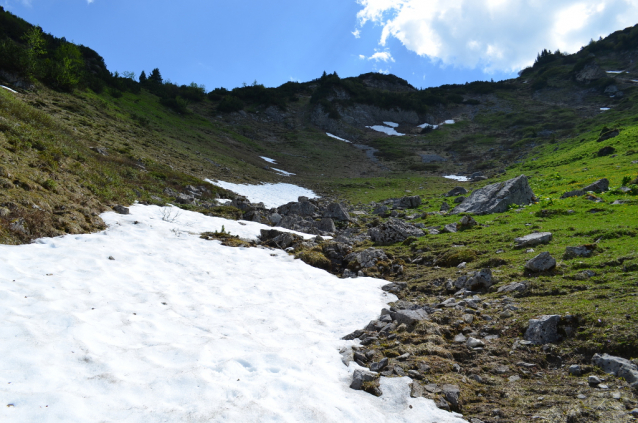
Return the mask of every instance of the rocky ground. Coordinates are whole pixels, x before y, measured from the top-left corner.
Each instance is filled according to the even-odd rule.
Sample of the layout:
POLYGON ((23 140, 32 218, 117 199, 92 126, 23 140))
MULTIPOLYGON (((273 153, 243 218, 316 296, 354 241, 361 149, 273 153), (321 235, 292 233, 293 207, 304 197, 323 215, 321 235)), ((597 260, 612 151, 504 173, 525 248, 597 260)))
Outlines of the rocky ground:
MULTIPOLYGON (((360 339, 360 345, 341 352, 345 366, 355 362, 366 370, 356 371, 351 387, 380 396, 379 377, 410 376, 413 380, 411 396, 432 398, 440 408, 460 412, 472 422, 519 422, 535 420, 557 422, 631 421, 638 417, 638 361, 584 349, 576 334, 582 324, 578 316, 556 310, 554 314, 541 314, 522 322, 521 315, 531 313, 534 306, 527 298, 533 281, 500 282, 498 276, 500 263, 497 255, 483 260, 488 266, 471 270, 461 256, 441 256, 431 261, 419 249, 410 257, 400 257, 384 246, 410 245, 423 235, 462 231, 479 225, 470 214, 460 214, 458 222, 440 228, 410 223, 416 218, 408 212, 421 204, 420 196, 388 199, 370 207, 372 214, 351 211, 346 204, 302 198, 295 202, 270 210, 239 197, 231 204, 244 212, 243 218, 317 235, 314 240, 306 241, 296 235, 276 230, 262 231, 261 242, 251 244, 225 233, 207 233, 202 236, 208 239, 221 239, 225 245, 284 249, 307 263, 346 278, 364 276, 385 278, 390 282, 382 289, 400 298, 365 327, 350 334, 344 334, 344 339, 360 339)), ((463 198, 453 210, 433 213, 455 214, 470 210, 480 215, 507 210, 510 204, 526 204, 535 200, 526 178, 522 176, 505 182, 489 185, 463 198)), ((546 251, 526 261, 525 272, 529 278, 549 273, 557 266, 557 260, 546 251)), ((552 241, 552 233, 537 231, 515 239, 515 248, 530 252, 552 241)), ((567 248, 566 256, 591 257, 594 245, 567 248)), ((455 188, 446 195, 451 198, 468 193, 463 188, 455 188)), ((586 188, 601 191, 608 187, 604 180, 586 188)))

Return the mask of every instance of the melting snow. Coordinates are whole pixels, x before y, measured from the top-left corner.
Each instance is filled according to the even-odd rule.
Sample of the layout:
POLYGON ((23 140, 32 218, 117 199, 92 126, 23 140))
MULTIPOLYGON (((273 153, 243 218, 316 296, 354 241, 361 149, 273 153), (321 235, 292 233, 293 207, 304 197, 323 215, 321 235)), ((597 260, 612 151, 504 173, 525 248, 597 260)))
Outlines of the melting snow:
POLYGON ((333 422, 337 421, 462 423, 460 416, 437 409, 431 400, 409 397, 409 378, 381 379, 382 398, 348 388, 355 365, 344 367, 337 350, 353 342, 340 340, 343 335, 364 326, 395 298, 380 291, 385 280, 364 278, 342 280, 322 270, 313 268, 281 251, 252 248, 232 248, 198 238, 201 231, 221 230, 222 224, 229 232, 254 237, 263 226, 253 222, 238 223, 183 210, 174 222, 163 221, 160 206, 131 206, 131 215, 102 214, 109 229, 100 233, 38 240, 35 244, 16 246, 0 245, 0 353, 1 397, 10 407, 0 406, 0 420, 7 422, 94 422, 103 421, 150 422, 293 422, 333 422))
POLYGON ((621 74, 625 72, 626 71, 622 71, 623 70, 619 71, 606 71, 606 73, 613 74, 621 74))
POLYGON ((605 107, 601 107, 600 110, 603 111, 607 111, 611 109, 606 107, 605 107))
POLYGON ((17 95, 18 92, 10 88, 3 85, 0 85, 0 87, 1 87, 13 93, 16 93, 17 95))
POLYGON ((397 128, 399 125, 398 123, 390 122, 383 122, 385 125, 393 128, 397 128))
POLYGON ((445 175, 444 178, 465 182, 469 181, 469 178, 465 177, 466 176, 450 175, 445 175))
POLYGON ((284 204, 297 200, 299 196, 304 196, 310 198, 319 198, 314 192, 305 188, 290 184, 285 183, 253 185, 243 184, 238 184, 221 181, 213 181, 208 179, 205 181, 229 190, 246 197, 252 202, 257 203, 262 202, 269 208, 277 207, 284 204))
POLYGON ((271 163, 275 164, 277 160, 273 159, 267 157, 261 156, 259 157, 266 161, 270 163, 271 163))
POLYGON ((292 173, 282 170, 274 168, 271 168, 275 171, 279 173, 284 176, 293 176, 297 174, 292 173))
POLYGON ((446 124, 450 125, 451 124, 455 124, 455 120, 445 120, 445 122, 440 125, 446 124))
POLYGON ((427 123, 425 123, 423 124, 418 126, 418 127, 423 129, 427 127, 431 127, 433 129, 437 129, 439 125, 435 125, 427 123))
POLYGON ((387 135, 396 136, 402 136, 406 134, 403 134, 399 133, 393 128, 392 128, 380 125, 377 125, 373 126, 366 126, 366 127, 379 132, 386 133, 387 135))
POLYGON ((344 139, 330 133, 326 133, 326 135, 330 137, 338 140, 343 141, 347 143, 352 143, 349 141, 344 139))

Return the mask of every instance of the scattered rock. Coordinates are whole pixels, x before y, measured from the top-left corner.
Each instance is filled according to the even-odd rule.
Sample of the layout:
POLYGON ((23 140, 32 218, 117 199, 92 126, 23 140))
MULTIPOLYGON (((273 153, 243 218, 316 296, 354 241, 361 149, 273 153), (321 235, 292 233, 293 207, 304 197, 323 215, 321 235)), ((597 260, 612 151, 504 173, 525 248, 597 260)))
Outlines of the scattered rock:
POLYGON ((381 289, 384 291, 392 293, 398 293, 403 290, 407 288, 407 283, 403 282, 398 282, 396 283, 392 283, 384 285, 381 289))
POLYGON ((579 257, 591 257, 597 245, 591 244, 587 245, 572 247, 566 247, 566 250, 563 256, 564 259, 571 259, 579 257))
POLYGON ((460 187, 460 186, 454 188, 444 195, 447 197, 452 197, 456 196, 463 195, 467 194, 468 192, 464 187, 460 187))
POLYGON ((390 245, 395 243, 404 241, 411 236, 416 237, 421 237, 425 235, 423 230, 413 225, 407 223, 399 219, 391 219, 386 222, 376 227, 369 229, 368 233, 372 241, 380 245, 390 245))
POLYGON ((597 152, 597 156, 600 157, 607 156, 615 153, 616 151, 615 147, 607 146, 602 148, 597 152))
POLYGON ((421 309, 414 310, 400 310, 396 312, 392 315, 393 319, 397 321, 398 324, 404 324, 410 326, 420 321, 429 319, 429 315, 425 310, 421 309))
POLYGON ((323 214, 323 218, 330 218, 339 221, 350 221, 350 216, 346 209, 342 205, 338 203, 330 203, 327 207, 323 214))
POLYGON ((525 264, 525 269, 535 273, 542 272, 555 268, 557 263, 555 259, 547 252, 543 252, 530 260, 525 264))
POLYGON ((345 258, 344 256, 344 261, 351 270, 357 271, 368 268, 375 267, 379 261, 384 261, 389 259, 383 251, 384 250, 376 249, 371 247, 367 249, 362 251, 349 254, 345 258))
POLYGON ((452 410, 459 411, 461 407, 460 398, 460 388, 456 385, 444 384, 441 388, 443 394, 445 399, 451 406, 452 410))
POLYGON ((582 370, 581 366, 577 365, 572 365, 568 368, 568 372, 572 375, 575 376, 579 376, 582 374, 582 370))
POLYGON ((462 196, 455 198, 454 201, 455 204, 459 204, 463 202, 464 200, 465 202, 466 197, 462 196))
POLYGON ((601 133, 601 134, 598 139, 597 142, 601 142, 618 136, 620 132, 618 129, 614 129, 601 133))
POLYGON ((386 357, 379 361, 380 362, 371 363, 370 368, 371 372, 379 372, 386 368, 388 364, 388 358, 386 357))
POLYGON ((410 209, 419 207, 421 203, 421 199, 420 196, 408 196, 401 198, 395 202, 395 206, 398 207, 406 209, 410 209))
POLYGON ((483 341, 471 337, 469 338, 468 339, 466 345, 470 348, 477 348, 484 347, 485 345, 483 341))
POLYGON ((445 225, 442 231, 440 232, 447 233, 455 233, 458 231, 458 227, 457 223, 451 223, 446 225, 445 225))
POLYGON ((458 289, 464 289, 470 291, 475 291, 486 290, 490 288, 494 283, 492 276, 492 273, 490 269, 482 269, 482 270, 465 275, 460 277, 454 282, 454 286, 458 289))
POLYGON ((602 380, 598 377, 594 375, 590 375, 588 378, 588 382, 590 386, 597 386, 602 383, 602 380))
POLYGON ((417 398, 422 397, 424 393, 424 389, 422 385, 420 383, 416 382, 412 382, 410 385, 411 390, 410 395, 413 398, 417 398))
POLYGON ((529 322, 528 327, 524 335, 524 339, 531 342, 536 345, 542 345, 555 342, 561 339, 558 333, 558 324, 562 316, 558 315, 545 315, 535 319, 530 319, 529 322))
POLYGON ((124 207, 120 205, 117 205, 113 207, 113 209, 116 213, 126 215, 130 214, 129 208, 124 207))
POLYGON ((353 373, 353 379, 350 388, 356 390, 362 390, 364 382, 371 382, 376 381, 380 376, 376 373, 363 370, 355 370, 353 373))
POLYGON ((463 216, 459 223, 457 225, 457 230, 462 230, 469 229, 477 225, 478 223, 474 218, 468 215, 464 216, 463 216))
POLYGON ((603 370, 605 372, 625 379, 630 384, 638 383, 638 366, 629 360, 619 357, 610 355, 606 354, 595 354, 592 359, 592 363, 603 370))
POLYGON ((533 233, 522 237, 516 238, 514 240, 516 248, 520 248, 531 247, 537 245, 543 244, 547 244, 551 241, 553 237, 552 233, 548 232, 541 232, 539 233, 533 233))
POLYGON ((323 218, 316 226, 320 231, 328 233, 334 233, 336 232, 336 228, 333 219, 329 218, 323 218))
POLYGON ((440 209, 441 212, 447 212, 449 211, 451 207, 450 206, 447 202, 448 201, 444 201, 441 206, 440 209))
POLYGON ((518 177, 501 183, 492 184, 480 189, 476 190, 461 204, 454 208, 452 214, 467 212, 479 215, 505 212, 511 204, 526 205, 532 203, 536 197, 529 186, 527 178, 524 174, 518 177))
POLYGON ((498 288, 497 292, 500 293, 509 293, 507 294, 514 293, 522 294, 525 293, 529 288, 528 283, 524 282, 514 282, 507 285, 498 288))
POLYGON ((609 187, 609 180, 605 178, 603 178, 583 188, 583 190, 587 192, 591 192, 600 193, 608 191, 609 187))
POLYGON ((461 344, 462 343, 466 343, 467 341, 467 339, 461 332, 454 337, 454 342, 457 343, 461 344))

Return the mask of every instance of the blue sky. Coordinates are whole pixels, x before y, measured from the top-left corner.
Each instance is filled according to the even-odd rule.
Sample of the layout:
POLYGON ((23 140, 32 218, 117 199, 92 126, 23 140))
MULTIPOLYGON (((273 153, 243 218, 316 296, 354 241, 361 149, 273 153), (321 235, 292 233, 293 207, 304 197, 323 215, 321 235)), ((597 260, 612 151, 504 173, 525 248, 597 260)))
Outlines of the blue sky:
POLYGON ((179 2, 161 0, 0 0, 0 6, 55 35, 92 48, 102 55, 111 71, 132 71, 137 74, 158 67, 164 78, 179 84, 202 83, 209 90, 218 87, 232 88, 255 80, 268 86, 278 86, 290 80, 306 81, 319 77, 323 71, 336 72, 343 77, 369 72, 389 72, 407 80, 417 88, 478 80, 505 79, 515 76, 518 70, 532 62, 537 52, 544 48, 573 52, 592 38, 597 38, 638 22, 638 0, 321 0, 260 0, 183 0, 179 2))

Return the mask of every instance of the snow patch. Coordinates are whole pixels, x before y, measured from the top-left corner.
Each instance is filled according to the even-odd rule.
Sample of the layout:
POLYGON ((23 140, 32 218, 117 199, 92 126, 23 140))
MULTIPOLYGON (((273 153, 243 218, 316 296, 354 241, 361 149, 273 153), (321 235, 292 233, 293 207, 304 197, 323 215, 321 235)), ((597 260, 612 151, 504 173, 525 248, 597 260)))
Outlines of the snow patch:
POLYGON ((606 71, 606 73, 611 74, 621 74, 625 72, 624 70, 619 70, 621 71, 606 71))
POLYGON ((421 125, 416 126, 423 129, 427 127, 429 127, 433 129, 437 129, 439 125, 435 125, 427 123, 425 123, 421 125))
POLYGON ((442 176, 445 178, 463 182, 465 182, 469 181, 469 178, 465 177, 466 176, 452 175, 445 175, 447 176, 442 176))
POLYGON ((351 142, 345 139, 339 137, 330 133, 326 133, 326 135, 330 137, 347 143, 351 143, 351 142))
POLYGON ((603 111, 607 111, 611 109, 606 107, 605 107, 601 107, 600 110, 603 111))
POLYGON ((297 174, 292 173, 282 170, 275 168, 273 168, 271 169, 279 173, 284 176, 293 176, 297 174))
POLYGON ((392 128, 380 125, 377 125, 373 126, 366 126, 367 128, 393 136, 404 136, 405 134, 398 133, 394 128, 392 128))
POLYGON ((41 239, 33 244, 17 246, 0 245, 0 372, 3 382, 0 389, 4 402, 14 407, 0 407, 0 420, 10 422, 70 422, 125 421, 129 423, 203 421, 331 422, 336 421, 462 423, 461 416, 437 409, 432 400, 409 397, 409 378, 381 379, 382 398, 348 388, 356 364, 344 367, 337 350, 354 342, 339 340, 343 335, 364 326, 395 298, 379 289, 386 281, 372 278, 342 279, 297 260, 282 251, 253 248, 232 248, 199 238, 199 232, 224 229, 242 236, 255 236, 262 225, 248 221, 245 225, 184 210, 173 223, 163 220, 161 207, 134 205, 130 215, 102 214, 109 229, 100 233, 41 239))
POLYGON ((384 125, 394 128, 396 128, 400 125, 398 123, 390 122, 384 122, 383 121, 384 125))
POLYGON ((246 197, 253 203, 263 202, 267 208, 277 207, 297 200, 299 196, 304 196, 310 198, 319 198, 314 192, 308 189, 291 184, 284 183, 255 185, 239 184, 221 181, 214 181, 207 179, 205 180, 212 184, 229 190, 246 197))
POLYGON ((270 163, 275 164, 276 164, 276 160, 275 159, 267 158, 269 157, 260 156, 260 158, 270 163))
POLYGON ((440 125, 446 124, 448 125, 455 124, 455 120, 446 120, 440 125))
POLYGON ((3 85, 0 85, 0 87, 5 89, 13 93, 18 94, 18 92, 10 88, 3 85))

